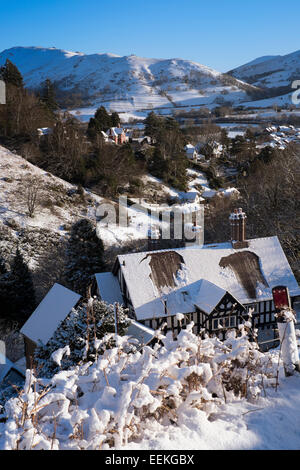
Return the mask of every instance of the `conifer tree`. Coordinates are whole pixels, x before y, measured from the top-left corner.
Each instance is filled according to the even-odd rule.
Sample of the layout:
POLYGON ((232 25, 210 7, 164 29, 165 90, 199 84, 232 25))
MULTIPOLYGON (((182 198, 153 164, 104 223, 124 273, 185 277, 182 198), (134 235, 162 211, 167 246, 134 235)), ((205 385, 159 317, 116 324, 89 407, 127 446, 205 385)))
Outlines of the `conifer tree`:
POLYGON ((42 102, 46 105, 48 109, 52 112, 56 111, 58 109, 58 105, 56 101, 55 92, 54 86, 50 79, 46 79, 46 81, 44 82, 40 98, 42 102))
POLYGON ((34 287, 31 273, 18 247, 12 263, 11 270, 9 277, 11 293, 10 304, 10 316, 23 324, 35 309, 36 303, 34 287))
POLYGON ((35 309, 36 305, 35 295, 31 272, 24 260, 19 248, 18 248, 12 263, 11 270, 7 272, 4 261, 0 262, 2 273, 0 273, 0 299, 1 311, 0 318, 5 318, 6 320, 15 321, 22 325, 35 309))
POLYGON ((105 108, 106 107, 100 106, 102 107, 98 108, 93 118, 90 119, 88 129, 90 135, 91 135, 96 132, 98 133, 102 131, 107 131, 112 125, 112 121, 111 117, 107 112, 105 108))
POLYGON ((101 239, 97 237, 96 229, 90 220, 86 219, 81 219, 72 226, 67 251, 67 264, 65 274, 66 283, 74 290, 78 293, 84 295, 86 294, 86 290, 91 281, 91 276, 96 273, 103 271, 104 263, 103 259, 104 251, 104 247, 101 239))
POLYGON ((7 84, 13 85, 17 87, 18 88, 23 88, 24 84, 23 83, 23 79, 22 75, 16 66, 8 59, 7 58, 5 65, 0 68, 0 78, 7 84))
POLYGON ((154 153, 153 154, 153 158, 149 166, 149 169, 152 175, 159 178, 164 178, 168 167, 167 162, 164 158, 159 148, 160 147, 155 147, 154 153))
POLYGON ((145 120, 145 135, 149 136, 153 139, 158 139, 161 133, 164 124, 163 120, 152 111, 153 112, 150 112, 145 120))
POLYGON ((113 112, 111 115, 111 126, 114 127, 118 127, 120 124, 121 123, 119 115, 117 112, 113 112))
POLYGON ((0 276, 6 274, 7 272, 6 266, 4 258, 3 258, 0 253, 0 276))
MULTIPOLYGON (((115 322, 114 307, 103 302, 97 299, 93 299, 92 307, 90 301, 82 303, 68 315, 66 319, 60 324, 53 336, 46 345, 39 345, 35 352, 35 361, 37 365, 41 376, 47 377, 51 376, 60 369, 65 370, 76 365, 80 362, 94 362, 97 355, 103 354, 105 350, 115 346, 115 340, 114 335, 108 338, 100 348, 96 352, 95 336, 97 340, 103 339, 106 334, 115 332, 115 322), (70 355, 64 357, 59 367, 51 358, 52 353, 67 346, 70 348, 70 355), (89 314, 90 322, 87 322, 87 312, 89 309, 89 314)), ((123 336, 131 322, 128 317, 126 311, 119 305, 118 314, 118 334, 123 336)))

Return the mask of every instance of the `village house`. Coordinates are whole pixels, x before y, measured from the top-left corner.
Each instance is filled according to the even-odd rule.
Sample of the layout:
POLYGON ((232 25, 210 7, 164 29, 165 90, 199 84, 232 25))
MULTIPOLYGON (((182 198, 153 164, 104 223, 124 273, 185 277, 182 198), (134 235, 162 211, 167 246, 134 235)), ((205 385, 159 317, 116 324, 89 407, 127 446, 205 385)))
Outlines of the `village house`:
POLYGON ((130 311, 130 316, 139 322, 155 330, 166 322, 168 330, 178 333, 183 326, 191 321, 195 323, 194 330, 197 335, 203 330, 211 334, 216 333, 225 335, 227 328, 237 328, 252 313, 252 326, 261 330, 272 329, 276 322, 272 290, 275 286, 285 286, 289 289, 292 305, 300 296, 300 290, 277 236, 247 240, 246 235, 246 215, 240 208, 230 215, 231 241, 201 246, 194 245, 183 248, 120 255, 116 259, 112 273, 97 273, 97 282, 99 294, 104 301, 122 303, 130 311))
POLYGON ((193 160, 194 162, 197 158, 198 154, 196 148, 191 144, 187 144, 184 149, 186 154, 186 156, 189 160, 193 160))
POLYGON ((206 154, 209 153, 209 155, 218 158, 222 155, 223 151, 223 147, 219 142, 215 141, 211 142, 199 142, 195 147, 197 152, 206 154))
POLYGON ((109 129, 108 129, 106 133, 108 139, 114 141, 117 145, 121 145, 129 141, 129 137, 127 134, 126 130, 120 127, 113 127, 109 129))
MULTIPOLYGON (((277 237, 267 237, 248 240, 246 236, 246 214, 240 209, 235 209, 229 218, 231 238, 228 242, 204 245, 202 238, 196 234, 195 242, 186 241, 185 247, 163 250, 159 250, 158 236, 154 238, 151 230, 149 234, 148 251, 117 256, 112 272, 95 273, 90 292, 110 305, 121 305, 127 308, 133 322, 127 333, 140 348, 154 339, 156 330, 164 325, 165 331, 170 330, 176 336, 188 323, 194 322, 194 334, 216 334, 224 339, 228 329, 238 329, 243 322, 251 320, 252 326, 258 329, 260 333, 269 332, 274 334, 273 328, 276 324, 276 311, 273 299, 273 289, 281 285, 288 289, 292 308, 296 301, 300 300, 300 289, 277 237)), ((31 367, 33 355, 38 343, 46 344, 50 340, 62 321, 66 319, 72 309, 77 307, 81 299, 80 295, 58 284, 54 285, 21 329, 24 338, 27 369, 31 367)), ((196 230, 202 227, 192 226, 196 230)))

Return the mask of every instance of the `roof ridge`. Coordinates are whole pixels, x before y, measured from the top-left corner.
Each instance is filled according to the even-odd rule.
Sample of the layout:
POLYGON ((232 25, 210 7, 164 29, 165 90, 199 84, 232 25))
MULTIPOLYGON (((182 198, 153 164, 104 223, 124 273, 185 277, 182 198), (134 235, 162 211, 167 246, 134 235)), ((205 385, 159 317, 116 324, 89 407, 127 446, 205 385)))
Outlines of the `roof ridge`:
MULTIPOLYGON (((140 252, 128 253, 117 255, 117 258, 132 256, 140 254, 158 253, 161 252, 179 251, 194 250, 198 249, 201 250, 208 248, 211 248, 227 244, 231 246, 231 242, 228 240, 229 241, 219 242, 215 243, 205 244, 202 246, 192 246, 175 248, 171 248, 156 250, 149 251, 149 250, 142 251, 140 252)), ((279 243, 281 247, 281 245, 280 241, 277 235, 273 236, 265 237, 260 237, 252 239, 248 239, 247 241, 250 242, 259 240, 276 239, 279 243)), ((245 250, 246 248, 242 248, 243 249, 234 250, 237 252, 245 250)), ((250 247, 247 248, 248 250, 250 247)))

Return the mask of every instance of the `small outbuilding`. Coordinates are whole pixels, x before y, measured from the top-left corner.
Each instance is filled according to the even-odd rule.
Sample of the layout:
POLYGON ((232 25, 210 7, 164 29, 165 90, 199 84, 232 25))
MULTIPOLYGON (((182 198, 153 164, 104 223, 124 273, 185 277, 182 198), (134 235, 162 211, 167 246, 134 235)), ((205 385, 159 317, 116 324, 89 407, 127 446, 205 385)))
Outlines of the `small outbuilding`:
POLYGON ((40 342, 45 345, 51 338, 61 322, 66 318, 73 308, 75 308, 81 299, 80 295, 68 289, 61 285, 56 283, 50 290, 30 317, 22 327, 21 332, 24 337, 25 346, 26 364, 27 368, 31 368, 33 355, 37 345, 40 342))

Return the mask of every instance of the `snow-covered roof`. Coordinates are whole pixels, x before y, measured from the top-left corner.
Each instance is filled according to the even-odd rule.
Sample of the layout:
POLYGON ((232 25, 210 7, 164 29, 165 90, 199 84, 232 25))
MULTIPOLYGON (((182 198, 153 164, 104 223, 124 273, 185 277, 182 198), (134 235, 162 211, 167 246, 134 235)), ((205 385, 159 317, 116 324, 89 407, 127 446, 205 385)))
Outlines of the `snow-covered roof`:
POLYGON ((14 369, 20 376, 24 376, 24 373, 22 369, 16 364, 12 362, 7 358, 0 352, 0 383, 4 380, 12 369, 14 369))
POLYGON ((189 201, 193 202, 198 200, 200 196, 199 197, 199 192, 194 191, 191 191, 187 192, 181 192, 180 195, 180 199, 185 201, 189 201))
POLYGON ((110 271, 105 273, 101 273, 95 274, 95 277, 97 284, 100 296, 103 301, 109 304, 113 304, 117 301, 121 306, 123 303, 123 299, 118 280, 110 271))
POLYGON ((154 330, 140 323, 133 320, 131 320, 131 323, 127 330, 126 335, 133 338, 135 343, 136 341, 140 347, 146 345, 151 342, 155 335, 155 334, 154 330))
POLYGON ((124 133, 124 129, 123 128, 113 127, 111 128, 107 131, 107 135, 113 135, 115 136, 120 135, 124 133))
MULTIPOLYGON (((289 288, 291 296, 300 296, 300 289, 294 276, 277 237, 268 237, 248 241, 248 248, 234 249, 230 242, 226 243, 193 247, 155 252, 120 255, 118 258, 122 272, 124 276, 132 303, 138 320, 148 319, 165 315, 166 306, 164 302, 170 293, 189 286, 192 290, 194 284, 203 279, 228 292, 242 304, 249 304, 257 301, 272 300, 272 288, 279 285, 284 285, 289 288)), ((178 307, 170 309, 172 314, 178 307)), ((173 302, 171 295, 167 301, 173 302)), ((199 285, 194 288, 199 290, 199 285)), ((203 296, 204 290, 200 290, 203 296)))
POLYGON ((39 135, 47 135, 51 133, 52 133, 52 128, 46 127, 42 128, 38 128, 37 130, 39 135))
POLYGON ((81 297, 80 295, 58 284, 54 284, 53 286, 27 321, 23 326, 21 330, 21 333, 37 344, 39 340, 45 345, 53 335, 60 323, 63 321, 78 302, 81 297))
POLYGON ((204 279, 203 279, 174 291, 163 297, 163 301, 165 304, 165 308, 168 316, 173 315, 190 313, 195 311, 197 306, 202 311, 208 314, 210 314, 223 298, 227 291, 204 279))
POLYGON ((191 144, 187 144, 185 147, 185 150, 187 154, 194 154, 192 153, 196 152, 196 148, 192 145, 191 144))
POLYGON ((199 283, 199 289, 195 298, 195 305, 205 312, 210 314, 219 303, 227 292, 225 290, 206 280, 202 279, 199 283))

